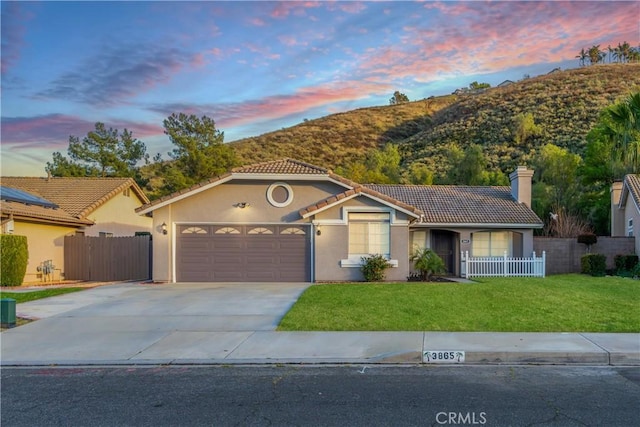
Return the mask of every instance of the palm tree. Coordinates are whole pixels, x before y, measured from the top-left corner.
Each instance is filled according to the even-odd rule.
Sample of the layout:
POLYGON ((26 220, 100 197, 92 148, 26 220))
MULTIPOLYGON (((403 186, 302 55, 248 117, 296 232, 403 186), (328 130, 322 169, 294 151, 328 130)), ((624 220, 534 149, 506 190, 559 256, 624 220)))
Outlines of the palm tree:
POLYGON ((589 60, 592 65, 598 63, 602 61, 606 55, 606 53, 603 53, 600 49, 600 45, 593 45, 587 52, 589 60))
POLYGON ((579 64, 580 66, 584 66, 588 57, 587 53, 584 48, 582 48, 579 54, 575 58, 579 59, 579 64))
POLYGON ((614 153, 615 157, 623 162, 630 173, 640 173, 640 91, 631 95, 622 102, 609 107, 605 112, 609 119, 606 131, 606 135, 614 141, 614 153))
POLYGON ((618 46, 621 62, 628 62, 630 54, 632 49, 630 45, 627 41, 624 41, 621 45, 619 42, 618 46))

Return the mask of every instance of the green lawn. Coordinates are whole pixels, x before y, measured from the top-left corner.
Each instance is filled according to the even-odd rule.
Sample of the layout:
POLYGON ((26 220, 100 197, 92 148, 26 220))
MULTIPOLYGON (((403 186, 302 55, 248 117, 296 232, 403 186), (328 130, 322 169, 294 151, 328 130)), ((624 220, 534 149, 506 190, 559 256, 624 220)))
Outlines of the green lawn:
POLYGON ((595 277, 574 274, 535 278, 493 278, 479 279, 474 284, 446 283, 335 284, 310 286, 283 319, 278 329, 284 331, 487 331, 558 332, 640 332, 640 281, 618 277, 595 277))
POLYGON ((16 303, 20 303, 54 296, 83 290, 86 288, 74 287, 69 288, 57 288, 45 289, 36 291, 24 292, 10 292, 0 291, 0 298, 11 298, 16 300, 16 303))

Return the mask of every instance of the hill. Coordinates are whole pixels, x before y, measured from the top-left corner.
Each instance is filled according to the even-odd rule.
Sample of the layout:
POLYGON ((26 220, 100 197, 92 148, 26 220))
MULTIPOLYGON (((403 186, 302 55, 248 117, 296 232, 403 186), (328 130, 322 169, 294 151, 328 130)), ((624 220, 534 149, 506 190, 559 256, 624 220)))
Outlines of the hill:
POLYGON ((414 162, 425 163, 437 176, 444 174, 448 165, 446 159, 448 146, 456 145, 463 149, 470 144, 481 144, 490 162, 489 169, 507 172, 518 164, 525 164, 540 146, 551 143, 581 154, 585 146, 585 136, 597 120, 601 110, 629 94, 640 90, 640 64, 606 64, 561 71, 519 81, 507 86, 466 93, 436 97, 399 105, 364 108, 307 121, 292 127, 231 143, 243 164, 289 157, 332 168, 363 160, 367 150, 381 147, 388 143, 397 143, 403 156, 404 168, 414 162), (531 115, 539 130, 525 138, 517 138, 517 126, 523 115, 531 115))

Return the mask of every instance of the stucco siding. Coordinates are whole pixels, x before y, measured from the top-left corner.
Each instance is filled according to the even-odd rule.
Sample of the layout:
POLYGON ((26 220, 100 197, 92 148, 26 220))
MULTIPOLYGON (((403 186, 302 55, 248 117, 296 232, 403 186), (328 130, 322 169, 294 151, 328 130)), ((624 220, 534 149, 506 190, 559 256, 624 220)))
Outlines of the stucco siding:
POLYGON ((99 236, 100 232, 111 233, 116 237, 123 236, 132 236, 137 232, 151 232, 152 218, 145 216, 138 215, 134 210, 143 204, 141 200, 135 195, 133 191, 130 191, 130 196, 125 196, 122 192, 105 203, 89 214, 87 218, 95 223, 95 225, 88 227, 84 230, 86 236, 99 236))
POLYGON ((624 232, 623 236, 631 237, 631 236, 635 237, 635 253, 640 255, 640 239, 637 237, 640 236, 640 209, 635 203, 633 198, 630 194, 626 200, 624 212, 624 219, 623 228, 624 232))
POLYGON ((64 237, 65 235, 74 233, 76 229, 71 227, 30 223, 15 221, 13 235, 19 235, 26 236, 28 245, 29 255, 29 259, 24 282, 36 282, 41 281, 41 277, 38 277, 37 267, 43 262, 47 260, 52 260, 55 267, 53 279, 57 280, 64 277, 64 237))

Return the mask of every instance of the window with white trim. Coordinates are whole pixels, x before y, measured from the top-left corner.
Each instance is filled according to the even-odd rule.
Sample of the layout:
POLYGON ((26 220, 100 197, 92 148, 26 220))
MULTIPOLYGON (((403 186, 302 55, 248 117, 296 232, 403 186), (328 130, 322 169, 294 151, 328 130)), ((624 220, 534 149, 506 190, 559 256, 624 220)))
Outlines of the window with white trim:
POLYGON ((503 256, 506 250, 508 256, 512 256, 512 233, 505 231, 493 231, 491 232, 478 232, 472 234, 472 256, 477 257, 485 257, 489 256, 494 257, 498 257, 503 256))
POLYGON ((633 237, 633 218, 629 218, 628 220, 627 227, 627 236, 629 237, 633 237))
POLYGON ((349 258, 355 258, 375 254, 379 254, 388 258, 390 255, 390 214, 387 212, 349 212, 348 216, 349 240, 349 258))

